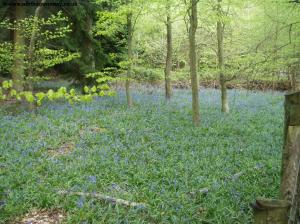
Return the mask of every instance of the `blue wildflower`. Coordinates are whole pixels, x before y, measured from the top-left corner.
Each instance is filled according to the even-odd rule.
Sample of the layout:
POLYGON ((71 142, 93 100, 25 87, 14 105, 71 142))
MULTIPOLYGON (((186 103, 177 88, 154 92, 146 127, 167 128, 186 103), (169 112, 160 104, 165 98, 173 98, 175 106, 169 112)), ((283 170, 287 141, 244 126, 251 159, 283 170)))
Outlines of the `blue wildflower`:
POLYGON ((89 176, 88 178, 91 183, 96 183, 97 179, 96 181, 96 176, 89 176))
POLYGON ((80 197, 77 202, 77 206, 78 208, 82 208, 84 205, 84 198, 82 197, 80 197))

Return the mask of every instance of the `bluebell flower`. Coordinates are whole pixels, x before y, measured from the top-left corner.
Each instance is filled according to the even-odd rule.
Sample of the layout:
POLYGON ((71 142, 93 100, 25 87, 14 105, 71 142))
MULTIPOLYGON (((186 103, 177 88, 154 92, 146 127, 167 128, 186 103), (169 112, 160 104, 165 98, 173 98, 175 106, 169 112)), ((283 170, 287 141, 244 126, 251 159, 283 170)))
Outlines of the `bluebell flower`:
POLYGON ((119 163, 120 161, 120 156, 119 155, 115 155, 114 157, 115 163, 119 163))
POLYGON ((96 176, 89 176, 88 178, 91 183, 96 183, 97 179, 96 181, 96 176))
POLYGON ((255 168, 258 169, 262 169, 264 166, 265 165, 261 163, 257 163, 259 164, 256 164, 255 168))
POLYGON ((145 205, 140 204, 136 206, 135 209, 140 210, 142 210, 146 208, 145 205))
POLYGON ((110 186, 114 189, 115 189, 119 186, 118 185, 114 183, 110 186))
POLYGON ((82 197, 80 197, 77 202, 77 206, 78 208, 82 208, 84 205, 84 198, 82 197))
POLYGON ((0 208, 4 207, 6 204, 6 202, 2 200, 1 202, 0 200, 0 208))

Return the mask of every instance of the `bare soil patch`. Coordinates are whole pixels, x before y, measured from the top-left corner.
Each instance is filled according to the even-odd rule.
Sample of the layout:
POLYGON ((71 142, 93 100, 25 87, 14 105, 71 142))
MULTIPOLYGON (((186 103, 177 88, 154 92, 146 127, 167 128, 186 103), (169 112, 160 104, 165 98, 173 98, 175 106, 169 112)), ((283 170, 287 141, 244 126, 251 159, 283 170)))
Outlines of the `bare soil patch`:
POLYGON ((56 210, 35 210, 28 213, 23 217, 21 219, 17 220, 11 224, 61 224, 66 215, 62 211, 56 210))
POLYGON ((75 145, 72 141, 71 143, 65 143, 62 145, 57 149, 52 149, 48 150, 49 155, 51 155, 53 157, 61 156, 69 154, 75 147, 75 145))

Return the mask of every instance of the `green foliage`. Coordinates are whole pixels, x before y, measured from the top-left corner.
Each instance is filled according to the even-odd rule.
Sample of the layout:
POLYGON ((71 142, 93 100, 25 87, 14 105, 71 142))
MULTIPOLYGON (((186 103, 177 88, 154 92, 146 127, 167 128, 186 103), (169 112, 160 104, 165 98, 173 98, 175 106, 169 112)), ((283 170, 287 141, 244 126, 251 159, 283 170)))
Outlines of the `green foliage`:
POLYGON ((36 69, 35 70, 40 73, 46 69, 53 67, 58 64, 60 64, 71 61, 72 60, 80 57, 80 54, 78 53, 71 53, 61 49, 59 50, 54 50, 46 48, 41 48, 37 50, 36 49, 36 53, 35 57, 40 59, 38 60, 36 60, 33 64, 36 69))
MULTIPOLYGON (((47 99, 51 101, 55 100, 64 99, 68 101, 71 104, 78 102, 88 102, 92 101, 94 97, 101 96, 101 97, 106 96, 112 96, 116 93, 111 90, 109 85, 103 83, 103 80, 95 80, 99 85, 94 86, 90 88, 88 86, 84 86, 84 95, 76 93, 75 89, 71 89, 68 91, 66 87, 61 87, 56 91, 49 89, 47 93, 41 92, 34 93, 30 91, 26 91, 18 92, 13 88, 13 80, 3 82, 0 88, 0 101, 10 99, 15 99, 19 101, 24 100, 31 104, 34 104, 41 107, 43 101, 47 99)), ((108 80, 114 80, 110 77, 108 77, 108 80)))
POLYGON ((133 79, 139 81, 139 82, 154 83, 161 82, 164 78, 164 74, 162 69, 155 69, 143 67, 134 67, 133 70, 133 79))
POLYGON ((11 52, 13 51, 13 47, 11 43, 5 42, 4 43, 0 43, 0 72, 6 72, 10 70, 12 66, 12 62, 13 60, 11 52))
POLYGON ((188 80, 189 82, 190 74, 189 76, 189 71, 187 70, 178 70, 180 71, 173 72, 172 79, 173 80, 176 82, 183 82, 188 80))
MULTIPOLYGON (((197 48, 200 79, 219 79, 219 73, 217 55, 218 51, 217 44, 216 25, 219 20, 224 27, 224 45, 225 67, 224 74, 228 80, 258 80, 266 78, 272 80, 281 79, 284 75, 286 80, 289 78, 290 68, 299 63, 299 24, 300 18, 299 7, 295 7, 285 1, 269 1, 263 2, 254 0, 252 1, 233 1, 223 0, 221 4, 221 13, 218 12, 218 1, 207 1, 199 2, 199 28, 196 36, 198 44, 197 48)), ((158 1, 152 1, 150 6, 137 22, 136 27, 137 32, 136 37, 136 47, 135 51, 139 59, 145 63, 137 66, 142 66, 156 68, 161 68, 164 66, 166 54, 166 30, 165 26, 166 8, 167 1, 158 1)), ((186 25, 187 21, 186 6, 182 5, 182 1, 171 1, 173 20, 172 19, 173 33, 173 60, 176 65, 178 61, 188 61, 188 44, 186 25)), ((177 80, 176 74, 172 75, 177 80)), ((190 76, 186 76, 187 82, 190 76)))
MULTIPOLYGON (((0 72, 9 72, 13 69, 12 62, 15 57, 24 58, 24 69, 27 70, 32 69, 35 77, 41 75, 45 70, 53 67, 56 65, 64 63, 80 57, 79 52, 70 52, 63 49, 52 49, 48 47, 50 41, 58 40, 65 38, 67 34, 69 34, 71 30, 69 21, 67 17, 63 16, 62 12, 58 12, 57 14, 52 14, 48 19, 42 18, 28 17, 18 21, 11 22, 7 20, 0 22, 0 28, 15 31, 20 31, 22 35, 28 43, 32 37, 32 34, 35 33, 36 42, 32 50, 33 50, 32 55, 29 55, 29 45, 17 46, 14 47, 21 48, 19 57, 15 55, 11 43, 7 42, 1 43, 0 59, 0 72)), ((30 77, 28 75, 24 78, 28 81, 35 81, 34 77, 30 77)))
MULTIPOLYGON (((95 85, 91 88, 95 90, 95 88, 100 89, 106 91, 110 89, 110 84, 111 84, 117 81, 124 81, 127 79, 126 78, 121 76, 120 74, 125 71, 123 69, 119 69, 112 67, 113 68, 108 67, 102 71, 86 74, 86 79, 90 79, 94 81, 92 83, 95 85)), ((91 90, 87 87, 85 87, 84 92, 87 92, 91 90)))
POLYGON ((23 36, 27 39, 30 39, 34 30, 39 31, 37 32, 39 43, 46 43, 50 40, 59 39, 63 38, 71 31, 69 21, 67 17, 66 18, 60 10, 57 14, 52 14, 48 19, 42 18, 37 18, 33 16, 28 17, 18 21, 11 22, 7 19, 0 22, 0 28, 4 29, 15 30, 21 31, 23 36))
POLYGON ((97 35, 104 36, 108 36, 110 37, 115 35, 120 32, 123 28, 126 20, 119 14, 114 12, 105 11, 101 11, 97 13, 98 18, 95 33, 97 35))

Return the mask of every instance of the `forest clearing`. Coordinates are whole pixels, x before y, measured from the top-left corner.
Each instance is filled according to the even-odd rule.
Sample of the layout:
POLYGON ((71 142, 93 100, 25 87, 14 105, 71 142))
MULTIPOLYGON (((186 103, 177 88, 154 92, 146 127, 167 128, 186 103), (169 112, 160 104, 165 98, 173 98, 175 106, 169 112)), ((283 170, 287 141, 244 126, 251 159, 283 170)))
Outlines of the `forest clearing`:
POLYGON ((133 223, 166 224, 300 224, 300 4, 298 0, 59 0, 0 0, 0 224, 129 224, 133 223))

